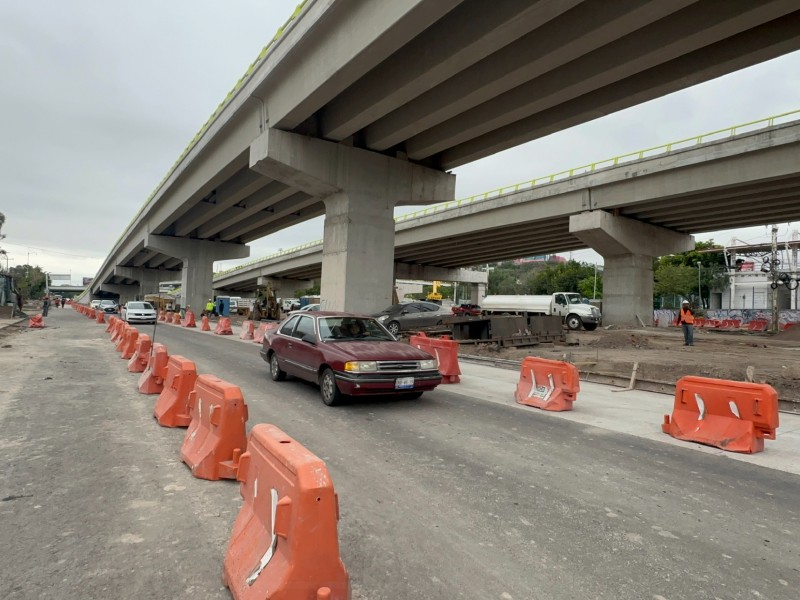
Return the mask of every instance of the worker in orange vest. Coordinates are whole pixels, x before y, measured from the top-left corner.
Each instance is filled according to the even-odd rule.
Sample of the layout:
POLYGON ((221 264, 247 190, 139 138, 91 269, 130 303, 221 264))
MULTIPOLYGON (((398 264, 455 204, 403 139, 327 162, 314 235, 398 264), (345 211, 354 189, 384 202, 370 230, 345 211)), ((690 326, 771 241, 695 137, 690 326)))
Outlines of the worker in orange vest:
POLYGON ((684 337, 684 346, 693 346, 693 335, 694 313, 690 307, 688 300, 684 300, 680 309, 678 321, 682 328, 684 337))

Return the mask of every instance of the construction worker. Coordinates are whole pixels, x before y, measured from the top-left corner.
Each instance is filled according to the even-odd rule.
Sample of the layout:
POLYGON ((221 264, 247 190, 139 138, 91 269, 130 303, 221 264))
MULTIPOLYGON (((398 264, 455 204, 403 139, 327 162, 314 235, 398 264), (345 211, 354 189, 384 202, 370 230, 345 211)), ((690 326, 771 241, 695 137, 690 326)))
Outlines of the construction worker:
POLYGON ((693 346, 693 334, 694 314, 691 308, 688 300, 683 300, 679 313, 678 322, 682 327, 684 338, 684 346, 693 346))
POLYGON ((205 307, 205 311, 206 315, 215 315, 215 307, 214 303, 212 299, 208 299, 208 301, 205 307))

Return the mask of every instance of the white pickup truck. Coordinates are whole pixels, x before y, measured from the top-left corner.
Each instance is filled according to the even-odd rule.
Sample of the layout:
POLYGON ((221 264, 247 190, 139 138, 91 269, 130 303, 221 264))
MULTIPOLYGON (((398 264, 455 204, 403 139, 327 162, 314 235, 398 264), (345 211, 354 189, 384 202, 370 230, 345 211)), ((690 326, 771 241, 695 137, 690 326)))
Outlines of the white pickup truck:
POLYGON ((485 297, 481 304, 481 310, 483 315, 516 315, 520 316, 555 315, 561 316, 568 329, 577 330, 582 326, 586 331, 593 331, 601 322, 602 316, 598 308, 591 305, 583 303, 580 295, 575 293, 558 292, 550 295, 490 295, 485 297))

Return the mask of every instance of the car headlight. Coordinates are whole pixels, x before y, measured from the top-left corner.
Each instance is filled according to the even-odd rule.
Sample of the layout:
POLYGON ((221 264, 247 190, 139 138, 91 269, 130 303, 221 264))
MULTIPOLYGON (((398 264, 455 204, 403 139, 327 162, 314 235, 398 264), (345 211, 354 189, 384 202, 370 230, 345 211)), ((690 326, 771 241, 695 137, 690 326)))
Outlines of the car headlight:
POLYGON ((420 360, 420 369, 425 370, 429 370, 438 369, 438 361, 435 359, 428 360, 420 360))
POLYGON ((377 319, 380 322, 382 322, 388 319, 388 315, 380 315, 382 316, 378 316, 377 319))
POLYGON ((348 372, 364 373, 377 371, 377 361, 347 361, 344 366, 344 370, 348 372))

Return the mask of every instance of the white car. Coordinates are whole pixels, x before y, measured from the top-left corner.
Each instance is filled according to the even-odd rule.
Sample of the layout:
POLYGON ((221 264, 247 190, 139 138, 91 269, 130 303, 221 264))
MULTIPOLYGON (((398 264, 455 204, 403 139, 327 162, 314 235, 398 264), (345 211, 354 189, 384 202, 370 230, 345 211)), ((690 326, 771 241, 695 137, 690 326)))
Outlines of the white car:
POLYGON ((121 317, 123 321, 130 323, 155 323, 157 319, 157 312, 150 302, 136 301, 131 301, 122 307, 121 312, 121 317))
POLYGON ((292 315, 296 313, 306 312, 313 311, 319 311, 321 306, 318 302, 314 304, 309 304, 299 309, 289 312, 288 315, 292 315))
POLYGON ((90 308, 95 309, 98 307, 101 301, 100 299, 95 299, 90 301, 90 308))

